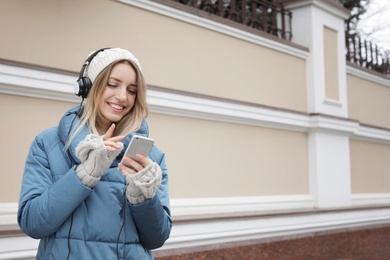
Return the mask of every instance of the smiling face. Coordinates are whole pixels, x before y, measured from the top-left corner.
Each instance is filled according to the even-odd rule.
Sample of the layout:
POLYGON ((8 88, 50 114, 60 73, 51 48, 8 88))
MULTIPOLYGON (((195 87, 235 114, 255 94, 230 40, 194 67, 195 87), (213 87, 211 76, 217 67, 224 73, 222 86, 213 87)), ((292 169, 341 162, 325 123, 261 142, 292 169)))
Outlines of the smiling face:
POLYGON ((131 65, 127 62, 122 62, 115 65, 112 69, 109 75, 107 84, 99 98, 97 104, 99 112, 102 117, 101 128, 108 129, 112 123, 117 123, 127 114, 131 111, 135 103, 137 94, 137 76, 135 71, 131 65))

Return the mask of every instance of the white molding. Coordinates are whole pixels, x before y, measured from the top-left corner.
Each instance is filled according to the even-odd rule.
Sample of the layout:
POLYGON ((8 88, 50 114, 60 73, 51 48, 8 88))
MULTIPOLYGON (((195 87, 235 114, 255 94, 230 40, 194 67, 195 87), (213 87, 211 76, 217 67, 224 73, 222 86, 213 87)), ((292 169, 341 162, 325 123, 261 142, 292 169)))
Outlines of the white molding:
POLYGON ((361 125, 356 130, 351 138, 364 141, 378 142, 384 144, 390 144, 390 130, 372 127, 361 125))
POLYGON ((181 94, 164 92, 156 90, 148 90, 148 100, 151 112, 180 116, 190 117, 203 119, 258 126, 276 128, 295 131, 307 131, 309 124, 309 115, 306 114, 280 110, 264 107, 242 104, 226 101, 221 101, 181 94))
POLYGON ((18 67, 4 64, 0 64, 0 93, 15 95, 20 95, 29 97, 44 98, 54 100, 73 102, 79 102, 79 98, 74 95, 74 84, 78 77, 63 74, 45 71, 29 68, 18 67))
POLYGON ((386 87, 390 87, 390 78, 386 78, 374 75, 373 73, 370 73, 361 69, 356 68, 352 66, 347 66, 347 73, 352 75, 372 82, 378 84, 382 85, 386 87))
POLYGON ((316 7, 339 18, 344 20, 348 18, 350 16, 349 13, 342 11, 341 9, 334 6, 321 0, 306 0, 304 1, 300 1, 289 3, 286 4, 286 8, 290 10, 314 5, 316 7))
POLYGON ((314 206, 313 198, 308 195, 290 195, 286 196, 265 196, 243 197, 204 198, 184 199, 171 199, 171 209, 174 220, 187 220, 196 219, 219 218, 246 216, 255 215, 272 214, 284 212, 291 212, 312 210, 314 206))
POLYGON ((310 132, 319 131, 331 132, 335 134, 350 135, 355 132, 356 132, 359 127, 360 127, 358 121, 346 120, 342 118, 333 117, 329 117, 322 115, 320 115, 314 114, 310 116, 310 132))
MULTIPOLYGON (((390 140, 390 130, 361 125, 356 121, 335 117, 330 117, 315 114, 311 115, 287 110, 282 110, 264 106, 258 106, 251 104, 242 103, 226 100, 219 100, 210 98, 193 96, 189 94, 169 92, 160 90, 148 89, 148 98, 151 112, 185 117, 196 118, 248 125, 281 129, 291 131, 307 132, 318 131, 332 131, 336 133, 351 135, 355 139, 388 143, 390 140)), ((0 93, 7 94, 56 100, 77 103, 81 100, 75 95, 73 91, 77 77, 54 72, 49 72, 31 68, 28 69, 10 65, 0 64, 0 93)), ((379 77, 372 76, 378 79, 379 77)))
POLYGON ((204 220, 197 222, 179 222, 174 224, 170 238, 166 243, 162 249, 175 249, 183 247, 192 247, 210 245, 219 243, 223 243, 243 241, 276 237, 294 237, 301 234, 311 234, 317 232, 328 232, 332 230, 342 230, 361 227, 365 227, 390 223, 390 209, 383 209, 359 210, 352 211, 320 212, 304 213, 297 215, 293 214, 266 216, 261 216, 249 218, 224 219, 214 220, 204 220))
POLYGON ((331 99, 327 98, 324 98, 323 102, 324 104, 340 108, 342 107, 342 103, 338 100, 331 99))
POLYGON ((366 207, 390 205, 390 193, 368 193, 366 194, 352 194, 351 196, 351 200, 352 206, 357 207, 366 207))
POLYGON ((191 24, 218 32, 227 35, 249 42, 265 47, 303 59, 307 59, 309 52, 302 50, 280 43, 276 41, 272 40, 231 27, 202 17, 198 16, 161 4, 148 0, 115 0, 132 6, 133 6, 149 11, 169 17, 191 24))
POLYGON ((14 202, 16 203, 0 203, 0 231, 9 230, 14 230, 18 227, 17 220, 17 211, 18 203, 14 202))
POLYGON ((0 238, 0 260, 11 260, 15 259, 22 260, 31 260, 35 259, 39 242, 39 240, 35 239, 25 236, 18 236, 16 237, 4 237, 0 238))

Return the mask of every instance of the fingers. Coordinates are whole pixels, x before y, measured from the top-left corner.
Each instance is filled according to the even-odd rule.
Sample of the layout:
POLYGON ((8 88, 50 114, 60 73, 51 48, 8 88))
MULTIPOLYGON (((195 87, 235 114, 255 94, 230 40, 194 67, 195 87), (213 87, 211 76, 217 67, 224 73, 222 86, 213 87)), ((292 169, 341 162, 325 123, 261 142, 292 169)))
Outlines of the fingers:
POLYGON ((126 137, 122 135, 119 136, 116 136, 112 137, 113 134, 115 129, 115 124, 112 124, 105 134, 103 136, 103 141, 109 141, 116 142, 121 141, 126 137))
POLYGON ((123 139, 115 138, 115 139, 113 138, 106 141, 103 141, 103 142, 106 147, 109 146, 120 149, 121 147, 122 149, 122 144, 119 142, 123 139))
POLYGON ((121 172, 126 176, 130 175, 131 174, 135 174, 140 171, 150 163, 150 160, 145 156, 140 154, 136 154, 137 158, 140 161, 137 161, 129 157, 124 157, 123 159, 123 163, 120 163, 118 166, 121 172))
POLYGON ((140 154, 136 154, 136 156, 140 163, 145 167, 150 163, 150 160, 144 155, 140 154))
MULTIPOLYGON (((123 162, 124 168, 129 168, 130 169, 136 173, 137 172, 141 171, 144 167, 141 163, 133 159, 128 157, 124 157, 123 162)), ((128 169, 124 169, 126 170, 128 169)))
POLYGON ((124 176, 128 176, 132 174, 136 174, 138 171, 135 169, 131 167, 129 167, 123 164, 124 163, 119 163, 118 166, 119 170, 124 176))
POLYGON ((108 130, 107 130, 106 134, 103 135, 103 139, 104 141, 110 139, 115 129, 115 124, 112 124, 108 130))
POLYGON ((113 152, 117 150, 121 150, 123 146, 123 144, 118 141, 120 141, 124 139, 122 138, 118 138, 123 136, 117 136, 119 137, 112 138, 106 141, 103 141, 105 148, 109 151, 113 152))
POLYGON ((103 142, 105 146, 108 151, 113 152, 117 150, 122 149, 122 145, 119 143, 117 143, 121 141, 125 138, 123 135, 119 136, 116 136, 112 137, 113 134, 115 129, 115 124, 112 124, 105 134, 103 136, 103 142))

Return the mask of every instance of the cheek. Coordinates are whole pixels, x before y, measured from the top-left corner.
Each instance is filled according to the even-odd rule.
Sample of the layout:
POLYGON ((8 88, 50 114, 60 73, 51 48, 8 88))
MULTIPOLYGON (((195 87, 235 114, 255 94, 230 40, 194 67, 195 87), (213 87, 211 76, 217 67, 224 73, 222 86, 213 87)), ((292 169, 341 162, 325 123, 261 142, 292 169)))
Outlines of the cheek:
POLYGON ((133 108, 136 103, 136 96, 131 96, 128 98, 129 110, 131 110, 133 108))
POLYGON ((107 88, 106 88, 103 90, 104 91, 99 94, 101 95, 97 97, 97 101, 100 103, 104 103, 105 99, 111 95, 113 95, 109 92, 111 91, 107 88))
POLYGON ((131 95, 129 98, 129 102, 134 105, 136 101, 137 97, 136 95, 131 95))
POLYGON ((103 106, 105 102, 105 98, 104 94, 100 96, 96 101, 96 105, 99 107, 103 106))

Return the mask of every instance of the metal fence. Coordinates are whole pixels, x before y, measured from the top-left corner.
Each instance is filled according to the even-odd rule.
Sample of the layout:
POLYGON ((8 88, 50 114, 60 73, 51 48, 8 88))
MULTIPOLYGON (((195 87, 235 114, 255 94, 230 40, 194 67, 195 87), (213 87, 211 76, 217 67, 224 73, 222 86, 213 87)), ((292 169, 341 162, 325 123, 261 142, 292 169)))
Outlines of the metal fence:
POLYGON ((346 59, 350 62, 367 69, 372 70, 385 75, 390 75, 390 52, 378 47, 377 45, 370 41, 360 36, 356 35, 350 35, 347 30, 346 35, 346 59))
POLYGON ((272 0, 171 0, 221 17, 222 17, 255 29, 261 31, 271 34, 283 39, 290 40, 292 39, 291 25, 292 13, 284 8, 283 3, 277 3, 272 0))
MULTIPOLYGON (((291 22, 292 18, 292 12, 284 8, 283 2, 275 0, 171 0, 171 1, 224 18, 236 22, 254 29, 268 33, 280 38, 290 41, 292 38, 291 22)), ((359 66, 386 75, 390 75, 390 52, 380 48, 371 42, 356 35, 352 35, 346 30, 346 60, 359 66)))

